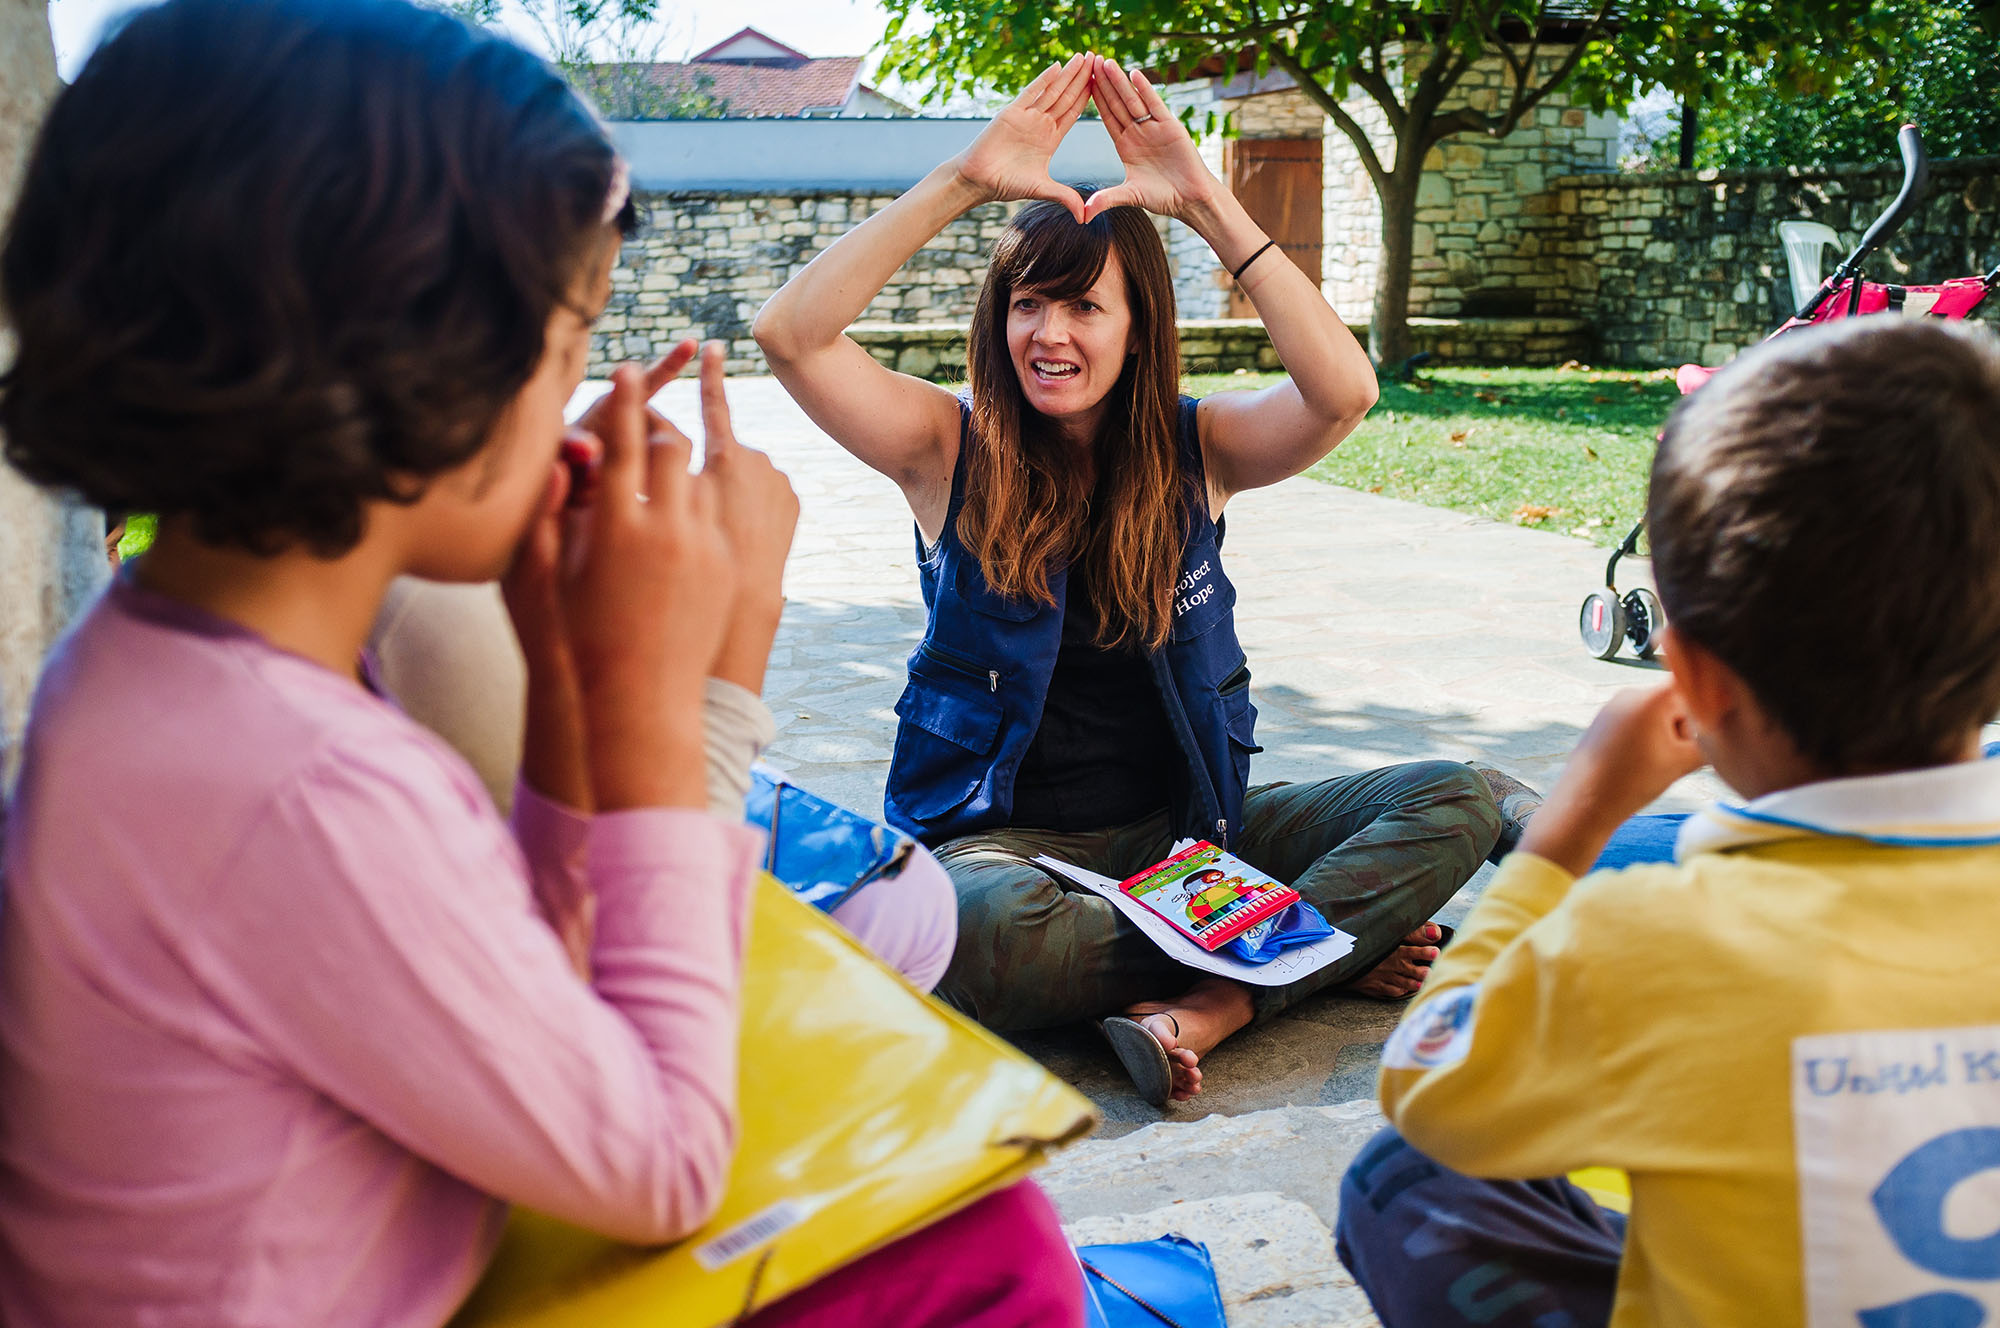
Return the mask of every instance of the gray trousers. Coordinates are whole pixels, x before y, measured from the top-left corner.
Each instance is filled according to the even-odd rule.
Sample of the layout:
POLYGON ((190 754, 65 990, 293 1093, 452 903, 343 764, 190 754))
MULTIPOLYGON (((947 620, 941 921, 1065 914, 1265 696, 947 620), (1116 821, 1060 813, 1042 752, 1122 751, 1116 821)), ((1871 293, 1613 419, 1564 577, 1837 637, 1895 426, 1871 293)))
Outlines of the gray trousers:
MULTIPOLYGON (((1174 998, 1202 975, 1171 960, 1107 900, 1034 864, 1039 853, 1121 880, 1169 855, 1173 837, 1165 810, 1134 824, 1084 833, 1013 828, 960 837, 935 850, 958 893, 960 938, 937 995, 992 1029, 1007 1031, 1041 1028, 1117 1012, 1139 1001, 1174 998)), ((1358 938, 1348 957, 1288 986, 1253 988, 1258 1018, 1268 1017, 1315 991, 1363 975, 1441 907, 1480 866, 1499 832, 1499 815, 1483 780, 1462 764, 1430 760, 1305 784, 1271 784, 1250 789, 1230 851, 1277 879, 1290 883, 1333 924, 1358 938)))

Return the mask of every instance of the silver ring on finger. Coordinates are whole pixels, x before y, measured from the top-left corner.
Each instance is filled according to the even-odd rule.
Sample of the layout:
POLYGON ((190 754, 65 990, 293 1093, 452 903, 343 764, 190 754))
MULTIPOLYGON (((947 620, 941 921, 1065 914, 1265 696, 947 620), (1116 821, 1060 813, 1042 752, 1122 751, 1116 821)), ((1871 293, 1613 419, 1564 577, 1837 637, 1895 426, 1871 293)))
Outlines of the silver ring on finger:
POLYGON ((1133 122, 1135 124, 1144 123, 1155 119, 1154 114, 1148 113, 1140 116, 1134 117, 1133 122))

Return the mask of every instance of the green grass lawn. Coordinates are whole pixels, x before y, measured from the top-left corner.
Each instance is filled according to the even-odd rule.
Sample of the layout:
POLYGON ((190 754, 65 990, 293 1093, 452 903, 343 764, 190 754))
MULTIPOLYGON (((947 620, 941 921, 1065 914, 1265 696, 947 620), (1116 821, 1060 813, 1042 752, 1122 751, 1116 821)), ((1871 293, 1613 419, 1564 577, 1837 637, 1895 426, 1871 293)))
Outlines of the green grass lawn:
MULTIPOLYGON (((1422 373, 1416 383, 1383 385, 1380 402, 1356 431, 1309 473, 1316 478, 1370 492, 1616 544, 1640 515, 1656 436, 1678 396, 1670 370, 1443 368, 1422 373)), ((1278 382, 1280 375, 1189 375, 1183 389, 1193 395, 1278 382)))

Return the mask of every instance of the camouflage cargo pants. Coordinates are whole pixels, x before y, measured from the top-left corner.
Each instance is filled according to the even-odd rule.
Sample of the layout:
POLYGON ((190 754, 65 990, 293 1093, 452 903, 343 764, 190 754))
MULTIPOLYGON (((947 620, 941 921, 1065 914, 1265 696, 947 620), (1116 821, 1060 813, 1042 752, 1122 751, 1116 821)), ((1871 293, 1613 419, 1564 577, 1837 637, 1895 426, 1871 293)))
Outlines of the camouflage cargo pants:
MULTIPOLYGON (((1114 1013, 1136 1002, 1175 997, 1199 976, 1169 959, 1106 900, 1039 867, 1031 859, 1042 853, 1120 880, 1169 855, 1173 837, 1164 811, 1133 824, 1088 833, 1009 829, 952 839, 935 851, 958 890, 960 935, 953 960, 936 994, 995 1030, 1033 1029, 1114 1013)), ((1261 1019, 1314 992, 1364 974, 1441 907, 1480 866, 1499 832, 1499 815, 1483 781, 1465 766, 1432 760, 1305 784, 1270 784, 1250 789, 1232 851, 1266 873, 1293 884, 1330 922, 1358 938, 1354 953, 1292 985, 1252 989, 1261 1019)))

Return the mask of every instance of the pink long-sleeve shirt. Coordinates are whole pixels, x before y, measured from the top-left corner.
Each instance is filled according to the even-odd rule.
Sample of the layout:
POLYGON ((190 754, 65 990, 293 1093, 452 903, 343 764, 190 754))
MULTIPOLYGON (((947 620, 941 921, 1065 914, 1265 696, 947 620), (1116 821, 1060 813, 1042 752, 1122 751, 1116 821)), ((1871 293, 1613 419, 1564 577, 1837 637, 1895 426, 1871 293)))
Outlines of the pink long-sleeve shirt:
POLYGON ((696 811, 640 810, 582 818, 530 794, 519 798, 511 831, 462 760, 380 697, 245 631, 146 592, 122 578, 58 650, 41 682, 7 830, 0 921, 0 1320, 10 1325, 433 1325, 445 1319, 484 1267, 509 1199, 636 1241, 672 1238, 700 1223, 717 1199, 733 1148, 739 977, 758 833, 696 811), (595 897, 590 983, 575 975, 561 940, 595 897))

